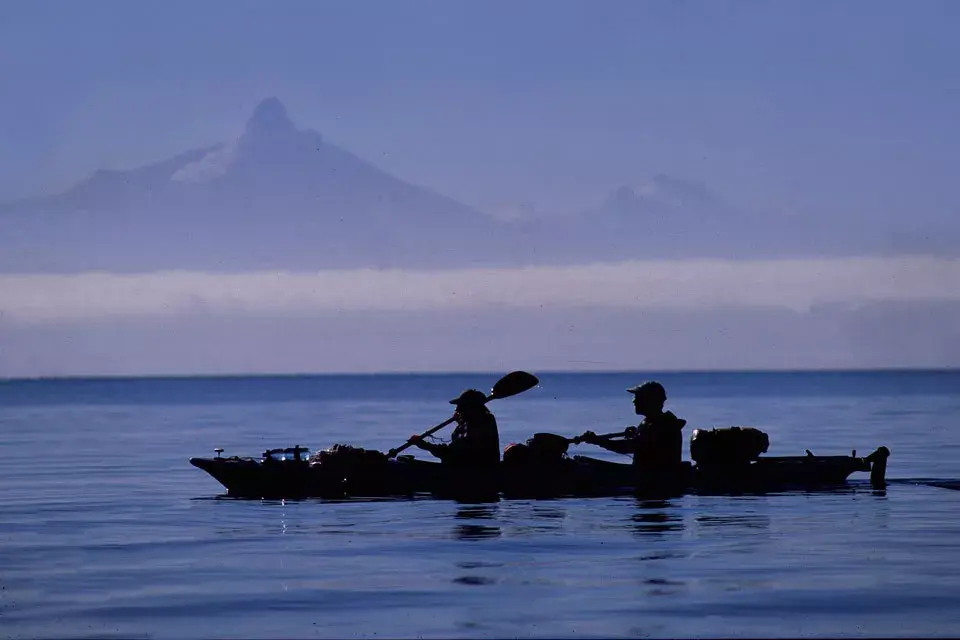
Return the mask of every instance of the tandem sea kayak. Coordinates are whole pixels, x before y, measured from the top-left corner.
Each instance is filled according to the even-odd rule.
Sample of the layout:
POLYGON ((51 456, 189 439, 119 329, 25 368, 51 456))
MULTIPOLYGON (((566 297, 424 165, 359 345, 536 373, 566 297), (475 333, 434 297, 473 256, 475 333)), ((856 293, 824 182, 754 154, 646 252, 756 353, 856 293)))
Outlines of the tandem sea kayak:
MULTIPOLYGON (((568 445, 579 440, 540 432, 524 443, 508 445, 498 465, 479 468, 454 467, 398 454, 413 444, 413 439, 387 453, 339 444, 314 454, 302 447, 266 450, 260 457, 221 457, 222 449, 217 448, 215 458, 190 458, 191 464, 209 474, 227 489, 228 496, 249 498, 364 497, 411 496, 417 494, 463 498, 597 496, 625 494, 661 496, 689 493, 767 492, 794 489, 818 489, 842 486, 854 472, 869 472, 874 487, 884 486, 888 450, 882 446, 868 456, 824 456, 764 457, 770 443, 767 434, 749 426, 694 431, 690 444, 691 462, 684 462, 654 471, 584 456, 567 456, 568 445)), ((525 371, 512 371, 496 382, 484 402, 515 396, 539 385, 538 377, 525 371)), ((454 421, 453 416, 419 436, 426 437, 454 421)), ((626 437, 626 432, 601 437, 626 437)))
POLYGON ((808 455, 791 457, 756 457, 752 460, 684 462, 668 470, 642 471, 627 463, 619 463, 578 455, 567 457, 565 449, 548 457, 524 456, 504 456, 504 462, 493 468, 452 468, 441 463, 403 456, 393 459, 380 452, 341 445, 314 454, 302 447, 268 450, 258 457, 221 457, 221 448, 213 458, 193 457, 189 462, 217 480, 231 497, 277 499, 411 496, 424 493, 438 497, 546 497, 603 496, 627 494, 657 496, 691 493, 764 493, 778 491, 841 488, 855 472, 867 472, 874 487, 885 487, 886 461, 890 451, 883 446, 864 458, 852 455, 826 456, 808 455))

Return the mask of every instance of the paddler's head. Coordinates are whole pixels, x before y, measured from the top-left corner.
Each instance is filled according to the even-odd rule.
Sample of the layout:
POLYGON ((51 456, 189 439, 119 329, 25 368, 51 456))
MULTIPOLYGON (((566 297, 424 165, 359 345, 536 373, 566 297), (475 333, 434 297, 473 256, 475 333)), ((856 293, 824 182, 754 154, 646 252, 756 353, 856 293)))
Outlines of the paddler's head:
POLYGON ((635 412, 639 415, 648 416, 658 415, 663 412, 663 407, 667 398, 664 387, 659 383, 655 381, 649 381, 626 390, 634 395, 634 402, 635 412))
POLYGON ((483 392, 473 389, 467 389, 456 398, 450 400, 450 404, 456 405, 456 412, 466 416, 477 414, 485 411, 486 396, 483 392))

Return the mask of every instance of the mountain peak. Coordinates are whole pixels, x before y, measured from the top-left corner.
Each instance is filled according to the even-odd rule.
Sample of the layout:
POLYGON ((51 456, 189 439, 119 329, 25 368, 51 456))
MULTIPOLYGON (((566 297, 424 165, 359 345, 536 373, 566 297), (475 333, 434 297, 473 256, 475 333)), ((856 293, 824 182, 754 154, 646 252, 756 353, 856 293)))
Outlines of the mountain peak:
POLYGON ((651 186, 657 195, 664 198, 679 201, 689 205, 696 205, 717 206, 721 205, 721 198, 700 181, 677 177, 661 173, 653 177, 651 186))
POLYGON ((646 213, 648 204, 645 197, 647 195, 642 191, 629 186, 621 186, 612 193, 604 202, 601 206, 606 210, 615 211, 628 214, 639 213, 646 213))
POLYGON ((284 136, 295 132, 296 128, 289 116, 286 108, 278 98, 270 97, 261 101, 256 107, 246 125, 246 134, 255 138, 284 136))

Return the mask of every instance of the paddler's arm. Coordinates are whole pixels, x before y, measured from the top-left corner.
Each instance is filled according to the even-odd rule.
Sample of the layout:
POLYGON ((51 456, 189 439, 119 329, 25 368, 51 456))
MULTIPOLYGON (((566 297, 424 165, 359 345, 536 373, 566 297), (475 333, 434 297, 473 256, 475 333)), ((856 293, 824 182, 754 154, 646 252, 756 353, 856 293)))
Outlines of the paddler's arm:
POLYGON ((427 451, 436 457, 442 460, 448 451, 448 445, 440 443, 431 443, 426 441, 419 435, 415 435, 410 437, 410 442, 416 446, 427 451))
POLYGON ((634 445, 632 441, 626 440, 598 440, 595 444, 601 447, 614 452, 626 455, 630 455, 634 453, 634 445))
POLYGON ((596 445, 608 450, 625 455, 631 455, 634 451, 634 443, 630 440, 624 439, 620 440, 616 440, 605 438, 601 438, 591 431, 587 431, 575 440, 596 445))

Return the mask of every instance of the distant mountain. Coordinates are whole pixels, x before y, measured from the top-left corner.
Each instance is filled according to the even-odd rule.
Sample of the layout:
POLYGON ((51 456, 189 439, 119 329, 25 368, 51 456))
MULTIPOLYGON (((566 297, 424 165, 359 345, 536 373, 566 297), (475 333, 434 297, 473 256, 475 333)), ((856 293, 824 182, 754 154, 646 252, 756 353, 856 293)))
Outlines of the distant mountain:
POLYGON ((458 252, 458 245, 490 246, 490 219, 478 211, 428 189, 402 181, 327 141, 316 131, 296 129, 280 101, 272 97, 259 103, 238 140, 186 152, 167 160, 130 171, 101 171, 64 193, 0 206, 0 269, 7 271, 45 271, 89 269, 130 270, 165 268, 315 268, 342 266, 428 265, 470 261, 468 253, 458 252))
POLYGON ((658 258, 720 257, 778 255, 780 250, 768 246, 776 231, 762 216, 741 210, 729 204, 703 184, 695 181, 659 174, 647 182, 619 187, 593 205, 582 209, 548 214, 528 211, 529 215, 516 217, 511 223, 510 237, 526 237, 529 245, 551 263, 560 259, 561 251, 564 261, 589 261, 658 258))
POLYGON ((0 272, 140 271, 162 269, 225 270, 485 266, 579 263, 644 258, 828 256, 917 252, 960 253, 960 230, 953 216, 935 231, 866 220, 844 222, 766 215, 740 210, 701 183, 663 174, 634 186, 622 186, 586 209, 546 214, 529 204, 493 217, 426 188, 406 183, 326 140, 317 131, 297 129, 279 100, 271 97, 257 105, 242 134, 235 140, 186 152, 157 163, 127 171, 102 171, 61 194, 0 205, 0 272))
POLYGON ((518 238, 526 238, 525 247, 544 262, 587 262, 632 259, 749 258, 753 259, 918 254, 960 257, 960 216, 941 215, 935 227, 917 228, 910 219, 880 219, 870 216, 819 217, 793 216, 746 210, 730 203, 703 183, 660 173, 648 181, 619 187, 591 206, 578 210, 547 214, 528 207, 512 219, 510 232, 503 234, 519 244, 518 238))
POLYGON ((622 186, 612 193, 598 206, 583 212, 587 215, 638 216, 653 216, 657 217, 682 215, 709 216, 736 214, 735 210, 704 185, 695 181, 660 174, 653 177, 651 181, 635 186, 622 186))

